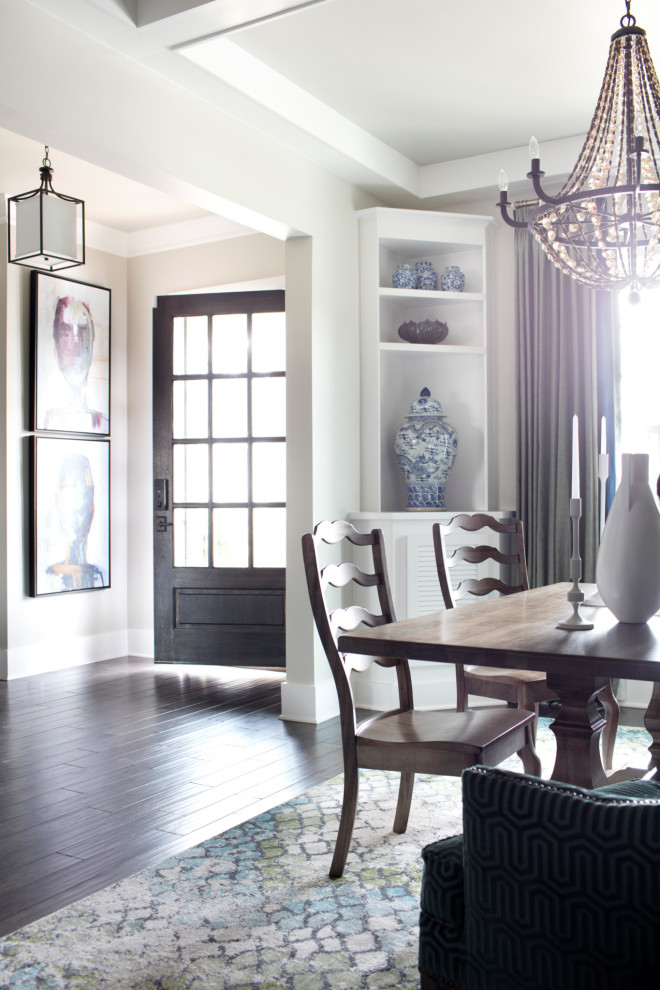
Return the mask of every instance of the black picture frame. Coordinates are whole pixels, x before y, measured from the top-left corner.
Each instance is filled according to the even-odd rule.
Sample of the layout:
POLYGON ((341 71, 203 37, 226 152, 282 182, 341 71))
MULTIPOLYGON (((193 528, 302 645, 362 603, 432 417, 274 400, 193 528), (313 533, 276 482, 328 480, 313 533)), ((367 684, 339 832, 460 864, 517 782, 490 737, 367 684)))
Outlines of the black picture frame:
POLYGON ((70 437, 32 436, 30 440, 31 491, 32 495, 30 540, 31 546, 30 595, 35 598, 47 595, 97 590, 110 588, 110 440, 70 437))
POLYGON ((110 436, 110 369, 111 289, 39 271, 32 270, 30 286, 31 341, 31 400, 30 429, 34 431, 110 436))

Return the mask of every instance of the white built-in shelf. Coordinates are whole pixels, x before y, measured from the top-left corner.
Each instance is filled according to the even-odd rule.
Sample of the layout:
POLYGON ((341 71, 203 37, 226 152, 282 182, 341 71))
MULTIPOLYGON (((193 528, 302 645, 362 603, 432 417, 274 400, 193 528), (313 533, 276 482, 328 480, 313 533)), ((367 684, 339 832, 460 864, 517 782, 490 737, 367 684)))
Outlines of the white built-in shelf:
POLYGON ((446 419, 458 432, 458 454, 447 485, 447 509, 455 511, 476 511, 488 506, 487 421, 487 231, 493 224, 492 217, 424 211, 375 208, 359 212, 361 265, 362 511, 384 513, 405 510, 408 493, 393 451, 394 435, 424 386, 441 402, 446 419), (440 278, 445 267, 458 264, 465 276, 464 292, 392 288, 392 274, 399 263, 412 263, 430 259, 440 278), (448 325, 448 334, 440 344, 416 344, 403 341, 397 332, 401 324, 410 321, 440 320, 448 325))
POLYGON ((459 292, 404 289, 380 286, 379 291, 380 298, 405 299, 415 302, 426 300, 436 303, 443 303, 456 302, 460 303, 475 302, 485 302, 485 293, 471 292, 459 292))
POLYGON ((475 346, 444 344, 414 344, 403 342, 399 343, 393 342, 379 342, 379 348, 381 352, 388 352, 397 353, 401 356, 405 354, 415 355, 428 354, 438 357, 438 348, 441 348, 445 355, 476 355, 485 356, 486 352, 485 347, 475 346))

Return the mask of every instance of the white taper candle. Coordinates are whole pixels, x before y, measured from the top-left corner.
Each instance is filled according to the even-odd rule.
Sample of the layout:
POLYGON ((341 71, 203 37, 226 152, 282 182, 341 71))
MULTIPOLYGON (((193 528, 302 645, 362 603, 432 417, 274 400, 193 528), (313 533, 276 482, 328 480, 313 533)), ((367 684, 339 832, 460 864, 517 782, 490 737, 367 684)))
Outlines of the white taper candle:
POLYGON ((575 499, 580 498, 579 460, 578 418, 577 415, 573 415, 573 422, 572 451, 572 479, 571 498, 575 499))

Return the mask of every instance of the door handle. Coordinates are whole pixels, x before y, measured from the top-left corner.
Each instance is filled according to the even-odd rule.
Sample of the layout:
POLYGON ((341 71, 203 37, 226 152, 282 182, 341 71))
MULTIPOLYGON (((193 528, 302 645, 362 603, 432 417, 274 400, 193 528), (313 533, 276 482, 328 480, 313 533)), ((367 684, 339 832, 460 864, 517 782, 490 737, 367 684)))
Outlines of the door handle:
POLYGON ((156 532, 166 532, 168 527, 173 525, 172 521, 168 521, 166 516, 162 515, 156 515, 156 532))

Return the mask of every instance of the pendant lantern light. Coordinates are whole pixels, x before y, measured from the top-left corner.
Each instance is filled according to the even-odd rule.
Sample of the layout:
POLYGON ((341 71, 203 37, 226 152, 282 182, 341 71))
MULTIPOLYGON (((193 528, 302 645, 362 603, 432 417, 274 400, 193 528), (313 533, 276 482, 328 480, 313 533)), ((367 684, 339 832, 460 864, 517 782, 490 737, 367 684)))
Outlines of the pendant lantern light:
POLYGON ((49 150, 46 145, 44 158, 40 169, 41 183, 37 189, 8 198, 8 260, 13 263, 50 272, 82 265, 85 259, 84 202, 78 198, 58 193, 52 187, 53 167, 48 155, 49 150))

